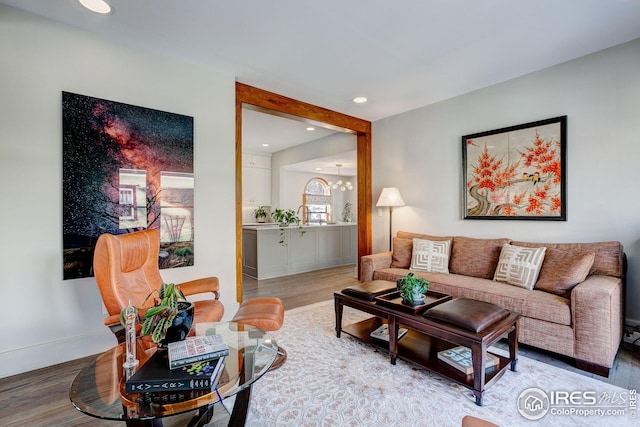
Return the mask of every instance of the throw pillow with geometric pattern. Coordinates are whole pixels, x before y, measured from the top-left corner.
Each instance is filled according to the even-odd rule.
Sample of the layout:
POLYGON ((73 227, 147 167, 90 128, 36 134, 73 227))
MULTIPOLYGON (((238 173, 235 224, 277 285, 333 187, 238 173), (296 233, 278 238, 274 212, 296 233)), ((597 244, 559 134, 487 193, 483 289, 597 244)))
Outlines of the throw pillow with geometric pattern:
POLYGON ((410 269, 418 271, 422 271, 444 273, 449 273, 449 258, 450 254, 451 240, 436 241, 413 238, 413 245, 410 269))
POLYGON ((506 243, 503 246, 497 267, 494 276, 494 281, 503 282, 530 290, 535 286, 544 258, 546 247, 542 247, 534 248, 517 246, 506 243))

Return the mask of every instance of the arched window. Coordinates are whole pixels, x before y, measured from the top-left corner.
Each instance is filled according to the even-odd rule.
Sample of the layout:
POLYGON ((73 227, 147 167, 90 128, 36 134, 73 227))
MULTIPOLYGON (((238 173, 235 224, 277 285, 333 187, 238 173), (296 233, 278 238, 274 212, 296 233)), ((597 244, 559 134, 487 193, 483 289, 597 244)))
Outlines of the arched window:
POLYGON ((312 223, 326 223, 331 221, 332 211, 331 200, 332 202, 331 192, 331 188, 324 179, 316 177, 308 181, 305 187, 305 191, 303 195, 303 203, 304 209, 302 221, 307 224, 312 223))

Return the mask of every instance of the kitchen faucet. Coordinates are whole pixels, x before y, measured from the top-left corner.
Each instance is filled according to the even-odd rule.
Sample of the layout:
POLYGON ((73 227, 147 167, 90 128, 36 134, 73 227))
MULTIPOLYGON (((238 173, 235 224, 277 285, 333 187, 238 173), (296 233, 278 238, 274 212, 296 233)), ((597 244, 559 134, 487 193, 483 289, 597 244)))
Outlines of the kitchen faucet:
POLYGON ((308 225, 309 224, 308 213, 308 208, 304 205, 300 205, 297 210, 296 214, 299 215, 300 213, 300 209, 304 208, 304 212, 303 221, 302 221, 304 225, 308 225))

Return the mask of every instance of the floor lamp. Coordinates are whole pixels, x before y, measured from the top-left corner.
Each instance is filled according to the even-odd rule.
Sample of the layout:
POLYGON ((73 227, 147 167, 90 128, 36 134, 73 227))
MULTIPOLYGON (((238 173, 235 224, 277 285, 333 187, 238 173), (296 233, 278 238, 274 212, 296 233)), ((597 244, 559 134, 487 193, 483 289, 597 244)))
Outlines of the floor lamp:
POLYGON ((388 187, 383 189, 377 202, 376 207, 390 207, 389 224, 389 234, 390 232, 389 245, 391 251, 392 249, 392 213, 394 207, 403 206, 405 205, 404 201, 397 187, 388 187))

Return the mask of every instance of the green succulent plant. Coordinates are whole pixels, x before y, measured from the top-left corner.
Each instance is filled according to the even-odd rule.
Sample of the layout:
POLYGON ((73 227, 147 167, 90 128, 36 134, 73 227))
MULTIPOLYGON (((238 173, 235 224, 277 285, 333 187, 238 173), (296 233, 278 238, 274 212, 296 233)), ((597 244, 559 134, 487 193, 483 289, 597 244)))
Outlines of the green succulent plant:
MULTIPOLYGON (((185 296, 175 284, 171 283, 163 283, 159 290, 155 290, 146 297, 143 303, 144 306, 150 298, 154 297, 154 306, 147 309, 134 307, 137 313, 139 319, 142 323, 141 331, 141 335, 151 335, 152 341, 158 343, 164 339, 167 331, 178 313, 178 301, 186 301, 185 296), (141 317, 140 312, 145 312, 141 317), (157 293, 157 299, 153 296, 157 293)), ((123 326, 126 326, 125 314, 127 307, 121 310, 120 317, 120 321, 123 326)))
POLYGON ((419 294, 425 294, 428 290, 432 283, 421 277, 416 276, 411 272, 406 275, 396 280, 397 287, 401 292, 404 301, 413 304, 414 302, 414 295, 419 294))

